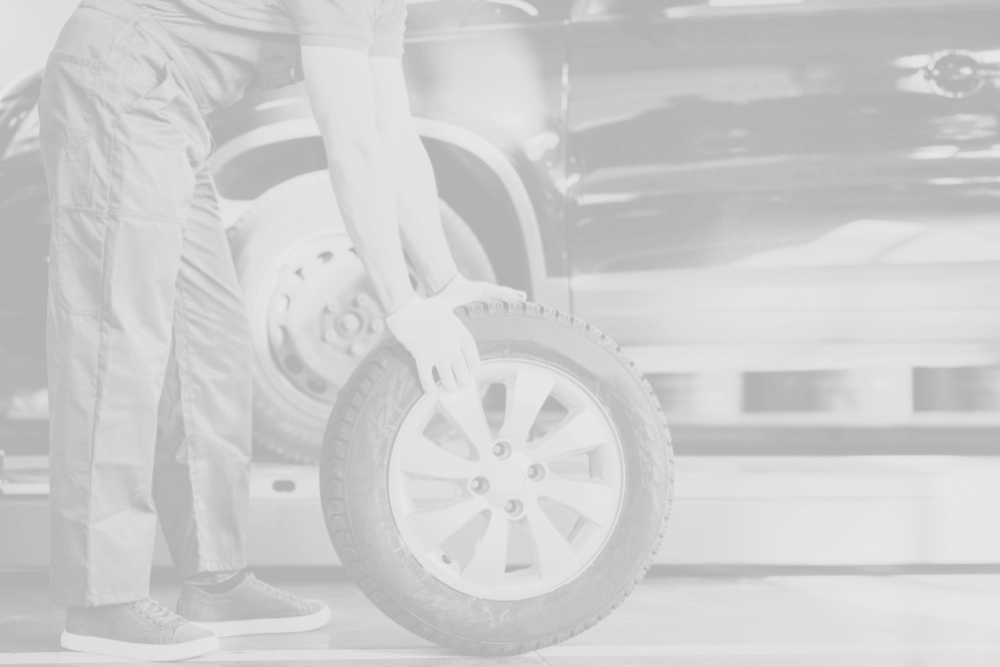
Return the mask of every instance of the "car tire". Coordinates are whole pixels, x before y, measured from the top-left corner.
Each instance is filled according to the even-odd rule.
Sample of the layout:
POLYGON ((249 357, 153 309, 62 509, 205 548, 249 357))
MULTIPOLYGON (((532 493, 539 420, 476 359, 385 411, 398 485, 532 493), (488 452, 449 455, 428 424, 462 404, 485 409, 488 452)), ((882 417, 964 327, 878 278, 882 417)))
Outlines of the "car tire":
MULTIPOLYGON (((477 550, 465 564, 439 550, 426 551, 419 535, 407 540, 407 522, 394 505, 401 488, 393 465, 401 445, 412 437, 405 423, 421 410, 422 401, 438 400, 422 392, 411 356, 396 340, 387 340, 365 360, 342 391, 325 435, 321 464, 321 496, 327 528, 340 559, 366 596, 396 622, 425 639, 469 654, 510 655, 535 650, 567 640, 596 624, 622 603, 646 573, 662 540, 673 489, 672 451, 666 421, 649 384, 612 341, 579 319, 532 303, 491 303, 472 304, 456 311, 475 336, 483 361, 483 372, 509 364, 549 370, 595 400, 614 429, 621 457, 620 504, 605 540, 584 567, 563 582, 553 581, 546 590, 542 539, 532 532, 530 517, 506 524, 506 554, 490 582, 524 581, 522 590, 501 582, 492 594, 463 591, 465 572, 479 556, 477 550), (514 525, 529 524, 531 565, 512 566, 514 525), (453 576, 435 565, 438 554, 447 567, 462 571, 453 576)), ((483 535, 467 538, 481 550, 495 514, 503 520, 500 509, 489 510, 483 535)), ((421 475, 436 475, 435 468, 411 477, 404 469, 404 484, 428 482, 421 475)), ((541 436, 523 450, 530 453, 553 441, 551 434, 541 436)), ((449 543, 474 524, 468 523, 446 540, 449 549, 460 550, 449 543)), ((593 466, 596 451, 605 451, 607 444, 584 455, 593 466)), ((454 507, 477 500, 463 495, 454 507)), ((519 402, 518 391, 507 386, 514 402, 519 402)), ((575 528, 561 535, 569 545, 575 528)), ((480 389, 485 404, 493 389, 480 389)), ((559 483, 563 478, 550 471, 546 473, 559 483)), ((424 509, 409 515, 422 520, 424 509)), ((556 518, 545 509, 552 526, 556 518)))
MULTIPOLYGON (((326 170, 292 178, 261 195, 228 233, 238 279, 244 293, 251 328, 254 352, 253 435, 255 444, 291 460, 309 463, 318 461, 323 432, 338 392, 362 358, 386 336, 381 306, 347 235, 326 170), (336 305, 360 327, 353 341, 340 338, 327 307, 336 305), (320 338, 333 330, 331 345, 320 338)), ((487 254, 471 229, 444 201, 440 202, 443 229, 461 273, 470 279, 493 282, 497 281, 487 254)))

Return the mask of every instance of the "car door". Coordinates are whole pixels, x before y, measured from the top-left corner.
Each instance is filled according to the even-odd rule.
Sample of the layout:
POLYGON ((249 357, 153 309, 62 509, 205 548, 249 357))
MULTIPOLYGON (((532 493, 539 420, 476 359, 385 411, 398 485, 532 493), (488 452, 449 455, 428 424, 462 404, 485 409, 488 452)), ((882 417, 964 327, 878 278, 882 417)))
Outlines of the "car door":
POLYGON ((697 420, 747 419, 755 412, 833 411, 847 420, 911 423, 922 411, 1000 409, 996 370, 1000 337, 1000 127, 996 74, 1000 56, 1000 3, 982 0, 587 0, 576 6, 569 57, 567 225, 575 312, 629 348, 645 372, 659 374, 669 408, 697 420), (920 385, 950 382, 970 368, 980 397, 962 401, 969 391, 920 385), (777 398, 771 378, 790 391, 777 398), (822 395, 810 398, 800 380, 822 395))

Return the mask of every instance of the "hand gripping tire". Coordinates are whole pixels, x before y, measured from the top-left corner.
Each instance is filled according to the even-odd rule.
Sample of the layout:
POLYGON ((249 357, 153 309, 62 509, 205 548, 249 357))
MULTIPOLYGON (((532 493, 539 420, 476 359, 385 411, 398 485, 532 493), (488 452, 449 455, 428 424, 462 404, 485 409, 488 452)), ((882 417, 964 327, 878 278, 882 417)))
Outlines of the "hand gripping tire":
POLYGON ((476 303, 456 310, 478 342, 483 363, 475 391, 423 394, 410 355, 394 340, 386 341, 366 358, 343 389, 327 427, 321 458, 321 493, 326 524, 340 559, 368 598, 403 627, 438 644, 472 654, 514 655, 565 641, 601 621, 627 597, 648 570, 662 538, 672 494, 672 451, 665 419, 648 383, 612 341, 578 319, 534 303, 476 303))

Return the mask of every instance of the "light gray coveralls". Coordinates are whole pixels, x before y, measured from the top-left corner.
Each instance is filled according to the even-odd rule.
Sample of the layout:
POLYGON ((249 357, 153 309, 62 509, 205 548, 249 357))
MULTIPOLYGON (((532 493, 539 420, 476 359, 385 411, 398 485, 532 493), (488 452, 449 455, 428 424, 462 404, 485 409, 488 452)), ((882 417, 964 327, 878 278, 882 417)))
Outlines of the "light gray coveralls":
POLYGON ((47 66, 40 102, 43 154, 51 199, 50 287, 47 330, 51 423, 51 593, 56 604, 87 606, 126 602, 147 597, 157 515, 180 575, 245 568, 251 399, 251 342, 248 322, 207 161, 213 144, 203 115, 234 100, 250 73, 206 70, 237 67, 225 58, 197 61, 184 52, 147 10, 125 0, 84 0, 61 34, 47 66), (201 82, 227 81, 227 91, 204 91, 201 82))
POLYGON ((61 33, 47 66, 39 106, 43 155, 51 200, 50 286, 47 335, 51 418, 52 596, 55 603, 88 607, 147 598, 157 514, 180 575, 245 568, 251 399, 251 336, 209 168, 212 140, 204 115, 237 101, 251 85, 268 88, 294 83, 300 44, 348 48, 371 56, 402 57, 406 14, 405 0, 84 0, 61 33))

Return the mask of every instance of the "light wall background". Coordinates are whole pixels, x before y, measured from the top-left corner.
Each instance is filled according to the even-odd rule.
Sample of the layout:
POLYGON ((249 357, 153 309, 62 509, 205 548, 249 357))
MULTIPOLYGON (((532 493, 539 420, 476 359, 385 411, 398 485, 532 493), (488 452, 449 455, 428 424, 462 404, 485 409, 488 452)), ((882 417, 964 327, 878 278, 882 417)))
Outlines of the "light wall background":
POLYGON ((14 79, 26 71, 42 67, 55 42, 61 28, 80 0, 0 0, 0 91, 14 79))

